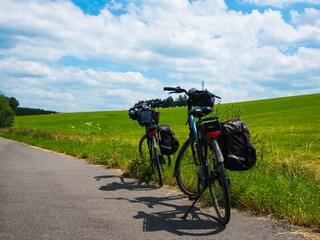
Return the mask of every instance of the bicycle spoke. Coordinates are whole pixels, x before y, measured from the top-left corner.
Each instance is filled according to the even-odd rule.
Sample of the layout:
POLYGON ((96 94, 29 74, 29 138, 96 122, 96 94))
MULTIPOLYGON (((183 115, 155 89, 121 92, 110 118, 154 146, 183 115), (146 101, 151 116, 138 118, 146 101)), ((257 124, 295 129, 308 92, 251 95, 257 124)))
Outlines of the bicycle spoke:
POLYGON ((198 184, 198 176, 197 172, 199 168, 199 161, 193 153, 192 148, 193 143, 191 138, 189 138, 184 144, 181 149, 178 155, 175 168, 176 179, 179 187, 181 190, 183 192, 189 196, 193 196, 197 194, 198 184))
POLYGON ((213 147, 213 143, 211 143, 208 153, 209 163, 210 173, 209 171, 210 176, 209 181, 209 190, 216 212, 222 224, 227 224, 230 219, 230 205, 229 192, 227 180, 223 163, 218 161, 217 156, 220 155, 215 152, 220 150, 213 147))

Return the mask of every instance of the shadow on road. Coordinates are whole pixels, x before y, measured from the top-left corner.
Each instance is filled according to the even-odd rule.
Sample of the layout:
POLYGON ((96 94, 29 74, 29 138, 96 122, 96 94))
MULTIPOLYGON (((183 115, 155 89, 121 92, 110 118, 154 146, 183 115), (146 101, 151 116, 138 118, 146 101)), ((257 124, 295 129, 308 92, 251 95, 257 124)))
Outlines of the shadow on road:
MULTIPOLYGON (((145 211, 138 211, 136 215, 133 216, 134 219, 143 219, 143 229, 145 232, 160 231, 167 231, 177 235, 198 236, 205 236, 219 233, 225 230, 225 226, 222 226, 215 217, 203 212, 199 208, 195 207, 193 209, 186 219, 181 219, 181 218, 189 207, 190 206, 188 202, 182 203, 183 195, 177 195, 161 197, 157 197, 152 194, 153 196, 136 197, 131 199, 122 197, 114 198, 104 198, 107 200, 112 200, 127 201, 136 204, 144 204, 150 209, 155 209, 159 210, 155 212, 145 211)), ((104 191, 115 191, 120 189, 124 190, 133 191, 139 190, 142 191, 155 190, 156 187, 149 185, 140 185, 135 182, 125 182, 125 178, 120 176, 99 176, 95 179, 108 178, 119 178, 119 182, 113 182, 100 187, 99 190, 104 191)))
POLYGON ((99 176, 93 177, 97 180, 95 181, 98 181, 102 179, 115 179, 119 178, 119 181, 114 181, 111 183, 109 183, 100 187, 99 190, 104 191, 114 191, 124 189, 124 190, 135 191, 142 191, 153 190, 158 189, 158 187, 151 185, 145 185, 143 184, 139 185, 137 181, 132 179, 131 180, 130 182, 125 182, 125 180, 126 178, 120 175, 101 175, 103 176, 99 176))

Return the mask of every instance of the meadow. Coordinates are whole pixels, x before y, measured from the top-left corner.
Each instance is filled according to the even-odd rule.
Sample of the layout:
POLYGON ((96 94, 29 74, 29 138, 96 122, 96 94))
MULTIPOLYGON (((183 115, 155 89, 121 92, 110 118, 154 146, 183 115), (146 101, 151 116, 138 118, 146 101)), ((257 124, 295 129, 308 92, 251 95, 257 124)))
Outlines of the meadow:
MULTIPOLYGON (((258 214, 268 215, 298 225, 320 230, 320 129, 320 94, 298 96, 228 104, 216 104, 214 114, 219 116, 222 121, 239 116, 249 126, 253 143, 257 149, 258 159, 256 164, 251 170, 244 172, 228 172, 231 182, 231 192, 232 206, 258 214)), ((10 128, 0 129, 0 136, 5 137, 88 160, 91 163, 104 165, 109 168, 121 168, 126 175, 139 177, 143 168, 147 163, 142 162, 138 155, 138 143, 145 130, 129 118, 127 109, 121 111, 88 112, 82 113, 64 113, 45 115, 16 117, 14 126, 10 128)), ((187 119, 186 107, 176 107, 178 108, 158 109, 161 115, 159 124, 166 123, 171 126, 180 142, 180 147, 188 136, 188 128, 185 124, 187 119)), ((172 167, 165 167, 164 180, 166 184, 174 186, 175 182, 173 175, 174 155, 172 167)), ((204 198, 203 203, 207 203, 204 198)))

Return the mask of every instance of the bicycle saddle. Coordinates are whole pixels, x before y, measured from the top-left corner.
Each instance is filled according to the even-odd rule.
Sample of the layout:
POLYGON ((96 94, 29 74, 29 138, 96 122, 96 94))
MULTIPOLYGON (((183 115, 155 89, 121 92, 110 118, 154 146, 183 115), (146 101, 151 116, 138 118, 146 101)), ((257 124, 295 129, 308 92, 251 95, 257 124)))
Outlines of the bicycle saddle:
POLYGON ((189 111, 189 115, 193 115, 195 117, 200 118, 207 115, 213 111, 214 110, 210 107, 195 107, 195 108, 189 111))

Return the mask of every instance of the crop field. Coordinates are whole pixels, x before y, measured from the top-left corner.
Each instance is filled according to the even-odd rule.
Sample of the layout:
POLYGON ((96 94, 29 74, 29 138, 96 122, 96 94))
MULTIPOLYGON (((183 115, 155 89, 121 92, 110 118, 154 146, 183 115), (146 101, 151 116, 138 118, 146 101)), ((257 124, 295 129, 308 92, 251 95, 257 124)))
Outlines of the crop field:
MULTIPOLYGON (((250 170, 245 172, 228 172, 231 182, 231 197, 233 207, 250 211, 259 214, 266 214, 298 225, 320 230, 320 98, 320 94, 298 96, 228 104, 219 104, 215 106, 214 114, 219 116, 222 121, 232 118, 239 117, 248 125, 252 136, 252 141, 257 149, 258 160, 255 166, 250 170)), ((138 155, 138 143, 145 130, 129 118, 127 109, 122 111, 89 112, 81 113, 63 113, 47 115, 16 117, 14 127, 0 130, 0 136, 86 159, 93 164, 102 164, 110 168, 120 168, 128 175, 138 177, 142 175, 142 170, 147 163, 142 162, 138 155)), ((160 124, 165 123, 171 126, 180 142, 180 147, 188 136, 188 128, 185 124, 187 119, 187 111, 185 107, 158 109, 161 115, 160 124)), ((164 167, 164 182, 169 185, 176 185, 173 176, 173 168, 175 157, 174 155, 172 167, 164 167)), ((206 204, 205 198, 202 204, 206 204)))

